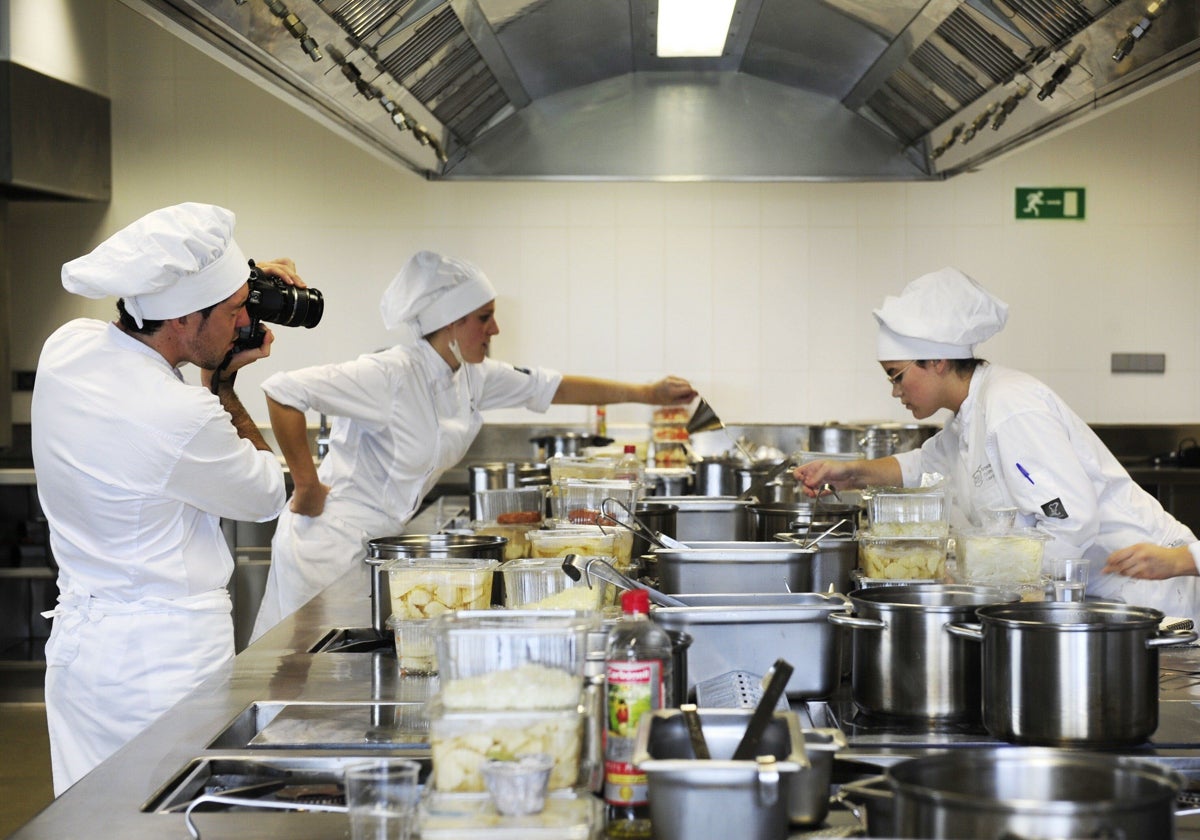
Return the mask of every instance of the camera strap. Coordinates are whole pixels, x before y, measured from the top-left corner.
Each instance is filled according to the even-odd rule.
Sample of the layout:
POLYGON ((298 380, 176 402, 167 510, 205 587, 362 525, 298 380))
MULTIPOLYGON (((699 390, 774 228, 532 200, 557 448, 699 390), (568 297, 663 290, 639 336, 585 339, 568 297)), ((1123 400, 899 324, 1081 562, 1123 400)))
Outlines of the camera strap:
MULTIPOLYGON (((232 359, 233 353, 232 350, 214 371, 210 384, 210 391, 215 395, 217 394, 223 377, 232 359)), ((231 389, 236 379, 236 370, 228 374, 227 379, 231 389)))

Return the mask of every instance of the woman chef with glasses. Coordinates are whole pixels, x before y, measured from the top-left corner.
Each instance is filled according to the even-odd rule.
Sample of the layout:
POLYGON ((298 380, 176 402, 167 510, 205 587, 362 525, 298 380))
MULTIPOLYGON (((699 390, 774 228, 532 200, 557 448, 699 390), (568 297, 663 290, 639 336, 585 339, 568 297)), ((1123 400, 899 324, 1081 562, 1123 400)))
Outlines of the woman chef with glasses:
POLYGON ((998 507, 1017 508, 1020 526, 1033 527, 1055 538, 1045 544, 1046 557, 1085 557, 1094 567, 1087 586, 1090 595, 1158 609, 1167 615, 1200 619, 1200 577, 1182 577, 1169 580, 1146 580, 1100 573, 1111 551, 1140 541, 1177 546, 1197 538, 1136 483, 1088 425, 1046 385, 1025 373, 991 364, 975 356, 975 345, 997 334, 1007 321, 1008 306, 956 268, 946 268, 914 279, 898 297, 889 296, 874 313, 878 326, 877 357, 896 397, 920 421, 945 408, 954 414, 920 449, 872 460, 811 462, 794 470, 811 496, 827 483, 839 489, 875 486, 919 486, 924 474, 939 474, 948 480, 952 527, 980 526, 980 511, 998 507))

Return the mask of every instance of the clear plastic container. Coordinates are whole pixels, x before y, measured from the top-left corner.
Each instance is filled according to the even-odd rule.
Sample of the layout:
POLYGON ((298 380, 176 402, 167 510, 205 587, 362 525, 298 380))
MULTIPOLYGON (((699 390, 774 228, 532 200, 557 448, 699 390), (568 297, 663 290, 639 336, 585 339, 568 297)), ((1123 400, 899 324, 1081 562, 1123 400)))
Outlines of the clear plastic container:
POLYGON ((948 531, 946 496, 944 490, 883 488, 873 490, 866 498, 869 528, 879 536, 906 537, 946 536, 948 531))
POLYGON ((539 813, 544 809, 550 775, 554 765, 554 758, 544 753, 519 754, 513 759, 490 759, 484 762, 482 769, 485 785, 498 813, 509 816, 521 816, 539 813))
POLYGON ((544 510, 544 489, 539 487, 478 490, 474 492, 478 521, 498 522, 502 524, 540 524, 544 510), (513 514, 537 514, 537 518, 514 517, 513 514))
POLYGON ((487 794, 460 794, 431 792, 422 800, 420 825, 421 840, 595 840, 604 830, 604 810, 602 801, 586 792, 580 794, 570 790, 554 791, 547 796, 543 810, 536 815, 509 817, 500 814, 487 794))
POLYGON ((557 522, 578 525, 601 525, 613 521, 631 523, 631 513, 637 502, 640 491, 640 483, 611 479, 607 480, 572 480, 554 484, 549 490, 551 514, 557 522))
POLYGON ((459 558, 397 558, 386 563, 381 569, 388 573, 392 615, 400 619, 424 619, 433 618, 450 611, 469 609, 485 609, 490 605, 494 573, 500 562, 493 559, 459 558))
POLYGON ((536 610, 462 611, 441 616, 436 627, 436 644, 443 703, 447 709, 484 708, 510 709, 561 708, 577 705, 581 696, 588 632, 601 624, 599 614, 578 611, 536 610))
POLYGON ((543 609, 597 610, 612 601, 609 582, 592 577, 590 588, 586 580, 573 580, 562 569, 562 562, 559 557, 547 558, 522 558, 505 562, 498 568, 503 577, 505 606, 510 608, 543 609))
POLYGON ((484 792, 486 788, 482 771, 486 761, 496 759, 512 759, 524 753, 541 753, 549 755, 553 761, 547 785, 550 791, 571 788, 577 784, 580 772, 580 755, 583 733, 583 715, 579 708, 534 711, 488 710, 447 710, 439 697, 429 703, 431 757, 433 766, 432 786, 437 792, 456 793, 484 792))
POLYGON ((947 537, 882 537, 872 534, 860 533, 858 538, 860 565, 866 578, 918 580, 931 579, 941 581, 945 579, 948 542, 947 537))
POLYGON ((611 558, 614 567, 624 572, 632 568, 633 533, 619 526, 605 528, 594 526, 565 526, 544 530, 528 532, 527 537, 530 544, 530 556, 537 558, 562 557, 570 554, 611 558))
POLYGON ((1001 534, 982 529, 955 531, 955 541, 958 579, 965 583, 980 584, 1038 584, 1042 578, 1044 547, 1050 536, 1032 529, 1017 529, 1001 534))
POLYGON ((408 675, 432 675, 437 673, 435 638, 435 622, 431 619, 401 619, 394 615, 387 620, 387 627, 393 632, 398 663, 401 673, 408 675))
POLYGON ((555 455, 547 460, 552 485, 562 481, 579 479, 594 480, 613 479, 617 462, 616 458, 599 458, 588 456, 566 455, 555 455))

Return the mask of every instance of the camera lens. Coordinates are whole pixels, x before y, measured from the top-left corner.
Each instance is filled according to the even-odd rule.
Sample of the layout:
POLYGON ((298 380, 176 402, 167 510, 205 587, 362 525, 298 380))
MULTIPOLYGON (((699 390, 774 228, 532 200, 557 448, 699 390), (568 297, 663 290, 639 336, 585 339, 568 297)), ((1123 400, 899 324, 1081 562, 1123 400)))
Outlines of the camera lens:
POLYGON ((322 318, 324 305, 323 296, 318 289, 294 287, 274 277, 266 276, 253 269, 250 279, 251 294, 247 304, 247 309, 253 317, 269 322, 291 327, 300 326, 310 328, 317 326, 322 318))

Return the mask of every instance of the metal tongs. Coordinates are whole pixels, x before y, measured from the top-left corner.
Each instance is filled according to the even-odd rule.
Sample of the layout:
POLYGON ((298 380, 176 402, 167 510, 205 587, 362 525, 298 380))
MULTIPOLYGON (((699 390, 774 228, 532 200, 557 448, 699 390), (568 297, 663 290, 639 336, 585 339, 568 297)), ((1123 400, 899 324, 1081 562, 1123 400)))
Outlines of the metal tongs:
POLYGON ((597 517, 597 524, 603 529, 605 525, 615 525, 627 530, 659 548, 669 549, 674 548, 687 548, 687 546, 659 532, 655 531, 647 525, 622 501, 612 497, 607 497, 601 501, 600 510, 601 516, 597 517), (633 524, 621 519, 605 508, 610 503, 619 507, 633 524))
POLYGON ((822 485, 815 498, 813 508, 813 513, 810 517, 807 530, 804 538, 788 537, 788 540, 799 545, 803 549, 815 547, 826 537, 834 532, 843 525, 849 523, 848 519, 842 517, 838 522, 815 538, 811 537, 812 526, 823 495, 831 495, 840 503, 841 499, 833 485, 827 483, 822 485))
POLYGON ((601 557, 583 557, 573 554, 568 554, 563 558, 562 569, 573 581, 584 580, 588 588, 592 587, 591 578, 594 577, 626 590, 639 589, 646 591, 654 604, 665 607, 683 607, 688 605, 681 601, 633 579, 620 572, 601 557))

